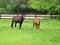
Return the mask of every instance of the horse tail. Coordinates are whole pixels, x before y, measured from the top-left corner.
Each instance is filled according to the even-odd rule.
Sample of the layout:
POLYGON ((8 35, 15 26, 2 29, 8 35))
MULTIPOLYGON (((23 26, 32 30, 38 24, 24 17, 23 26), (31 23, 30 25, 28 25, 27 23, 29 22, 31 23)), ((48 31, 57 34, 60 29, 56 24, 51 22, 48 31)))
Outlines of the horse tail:
POLYGON ((40 25, 40 19, 39 21, 39 27, 40 25))
POLYGON ((12 20, 11 27, 13 27, 13 23, 14 23, 12 20))

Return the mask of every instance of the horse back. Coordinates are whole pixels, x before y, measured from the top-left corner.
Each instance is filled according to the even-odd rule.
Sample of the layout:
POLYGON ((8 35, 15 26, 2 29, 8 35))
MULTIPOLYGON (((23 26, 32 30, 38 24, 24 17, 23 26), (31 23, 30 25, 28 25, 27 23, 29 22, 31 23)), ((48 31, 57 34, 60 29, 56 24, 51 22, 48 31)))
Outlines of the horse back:
POLYGON ((16 16, 11 19, 15 22, 20 22, 24 19, 20 16, 16 16))

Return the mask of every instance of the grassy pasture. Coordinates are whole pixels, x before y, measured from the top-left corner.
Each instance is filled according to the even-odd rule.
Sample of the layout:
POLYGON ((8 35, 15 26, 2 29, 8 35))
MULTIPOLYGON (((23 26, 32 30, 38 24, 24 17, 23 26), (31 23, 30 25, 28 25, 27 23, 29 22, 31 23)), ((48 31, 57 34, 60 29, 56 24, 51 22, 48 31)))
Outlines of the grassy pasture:
POLYGON ((0 20, 0 45, 60 45, 60 20, 54 20, 56 19, 49 20, 51 19, 47 20, 41 20, 41 23, 39 31, 38 29, 33 29, 32 26, 32 20, 24 20, 23 24, 21 29, 19 29, 19 25, 17 25, 17 28, 13 28, 13 30, 10 26, 11 22, 11 20, 7 20, 9 19, 5 20, 0 20))

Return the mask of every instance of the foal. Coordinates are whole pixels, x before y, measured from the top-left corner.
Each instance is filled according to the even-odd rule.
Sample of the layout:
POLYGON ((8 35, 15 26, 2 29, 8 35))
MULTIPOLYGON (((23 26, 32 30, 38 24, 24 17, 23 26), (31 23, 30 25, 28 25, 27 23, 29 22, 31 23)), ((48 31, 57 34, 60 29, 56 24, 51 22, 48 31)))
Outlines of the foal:
POLYGON ((40 25, 40 20, 36 18, 33 20, 33 27, 34 29, 34 25, 38 30, 40 25))
POLYGON ((12 22, 11 26, 13 29, 13 25, 15 22, 15 28, 18 22, 20 27, 20 29, 24 20, 24 16, 23 15, 21 16, 16 16, 12 18, 12 22))

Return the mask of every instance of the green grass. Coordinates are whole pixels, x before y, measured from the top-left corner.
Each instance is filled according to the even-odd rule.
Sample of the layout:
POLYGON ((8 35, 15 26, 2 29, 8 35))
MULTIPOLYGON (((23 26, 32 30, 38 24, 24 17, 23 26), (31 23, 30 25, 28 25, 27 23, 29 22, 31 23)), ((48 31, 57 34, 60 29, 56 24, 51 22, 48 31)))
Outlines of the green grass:
POLYGON ((32 20, 24 20, 23 24, 21 29, 19 29, 19 25, 17 25, 17 28, 13 28, 12 30, 11 26, 10 28, 11 20, 0 20, 0 45, 60 45, 60 20, 51 19, 53 20, 48 19, 50 20, 41 20, 41 22, 40 29, 33 29, 32 26, 32 20))

